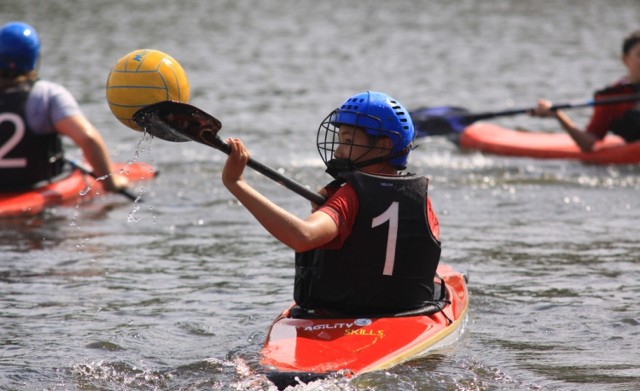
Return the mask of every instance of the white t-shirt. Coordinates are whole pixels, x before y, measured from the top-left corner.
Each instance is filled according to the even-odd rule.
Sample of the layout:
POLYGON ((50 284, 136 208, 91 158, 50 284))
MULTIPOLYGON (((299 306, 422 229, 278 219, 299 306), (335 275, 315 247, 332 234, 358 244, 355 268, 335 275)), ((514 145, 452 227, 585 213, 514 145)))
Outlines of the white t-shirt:
POLYGON ((82 114, 80 107, 76 100, 66 88, 59 84, 43 80, 39 80, 34 85, 28 97, 25 108, 25 115, 30 129, 37 134, 46 134, 56 132, 54 124, 67 117, 75 115, 82 114))

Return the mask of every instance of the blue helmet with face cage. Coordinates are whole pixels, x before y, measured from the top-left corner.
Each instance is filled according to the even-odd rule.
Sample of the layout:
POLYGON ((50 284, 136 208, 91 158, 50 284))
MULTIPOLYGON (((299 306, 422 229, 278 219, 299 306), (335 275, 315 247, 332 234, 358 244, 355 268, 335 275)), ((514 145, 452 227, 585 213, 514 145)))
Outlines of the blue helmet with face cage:
POLYGON ((411 150, 415 134, 413 123, 409 113, 401 103, 384 93, 371 91, 367 91, 350 97, 334 112, 331 121, 337 126, 344 124, 364 129, 370 135, 376 137, 382 136, 391 139, 393 147, 390 153, 389 162, 400 170, 405 169, 407 165, 408 155, 411 150))
POLYGON ((9 22, 0 28, 0 69, 17 74, 25 73, 34 70, 36 65, 40 50, 40 41, 36 30, 28 24, 23 22, 9 22))

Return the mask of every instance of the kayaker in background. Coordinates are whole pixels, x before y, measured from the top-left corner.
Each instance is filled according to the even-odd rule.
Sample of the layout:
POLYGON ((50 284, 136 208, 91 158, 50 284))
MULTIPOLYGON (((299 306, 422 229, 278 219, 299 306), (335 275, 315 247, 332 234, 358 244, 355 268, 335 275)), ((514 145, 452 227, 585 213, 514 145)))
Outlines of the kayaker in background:
POLYGON ((108 175, 104 180, 105 189, 109 191, 117 191, 126 187, 129 181, 126 177, 115 173, 104 140, 98 131, 82 113, 76 100, 67 89, 58 84, 38 79, 36 66, 40 51, 40 41, 36 30, 31 26, 22 22, 9 22, 0 28, 0 192, 24 190, 48 183, 63 173, 65 163, 61 135, 68 136, 81 148, 85 157, 98 177, 108 175))
MULTIPOLYGON (((579 129, 568 115, 560 110, 555 111, 549 110, 553 103, 544 99, 540 99, 536 109, 531 115, 542 117, 555 117, 582 150, 587 152, 592 151, 595 142, 604 138, 609 131, 620 136, 628 142, 640 141, 640 108, 637 102, 624 103, 595 106, 591 119, 585 130, 579 129)), ((640 92, 640 30, 632 33, 625 38, 622 45, 622 61, 627 70, 627 75, 613 85, 595 93, 595 99, 606 97, 630 94, 636 94, 640 92)))
POLYGON ((296 251, 294 297, 297 304, 306 309, 355 314, 389 313, 422 308, 433 300, 435 272, 440 258, 439 225, 427 194, 428 178, 413 174, 403 174, 415 135, 412 121, 406 109, 397 101, 383 93, 369 91, 352 96, 325 118, 318 129, 317 146, 328 172, 337 179, 320 191, 329 198, 322 206, 315 205, 311 214, 304 220, 276 205, 249 185, 242 175, 250 154, 240 139, 228 139, 231 149, 222 174, 222 181, 227 188, 273 236, 296 251))

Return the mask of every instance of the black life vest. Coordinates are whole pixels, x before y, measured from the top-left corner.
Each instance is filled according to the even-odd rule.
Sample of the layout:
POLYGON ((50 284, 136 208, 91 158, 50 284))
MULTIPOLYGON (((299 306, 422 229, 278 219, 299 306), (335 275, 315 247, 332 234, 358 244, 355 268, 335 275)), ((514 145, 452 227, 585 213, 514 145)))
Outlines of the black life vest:
POLYGON ((426 205, 428 178, 414 175, 399 177, 378 176, 356 172, 347 174, 345 178, 354 187, 359 199, 359 210, 351 234, 339 250, 318 249, 296 254, 296 271, 294 289, 294 298, 297 304, 306 309, 320 309, 348 313, 387 313, 421 308, 433 300, 434 278, 441 252, 440 245, 431 232, 427 218, 426 205))
MULTIPOLYGON (((636 103, 635 107, 624 112, 622 116, 614 120, 611 125, 611 132, 621 137, 627 142, 632 142, 640 140, 640 103, 636 103)), ((640 93, 640 85, 626 83, 624 84, 615 85, 596 92, 595 97, 598 98, 640 93)))
POLYGON ((0 191, 16 191, 23 190, 38 186, 49 181, 61 173, 64 165, 62 144, 60 136, 55 132, 51 134, 41 135, 35 133, 30 129, 26 120, 25 110, 26 102, 34 82, 28 82, 11 89, 0 92, 0 191))
POLYGON ((615 134, 623 138, 627 143, 638 141, 640 140, 640 109, 636 108, 625 111, 623 115, 612 123, 611 131, 615 134))

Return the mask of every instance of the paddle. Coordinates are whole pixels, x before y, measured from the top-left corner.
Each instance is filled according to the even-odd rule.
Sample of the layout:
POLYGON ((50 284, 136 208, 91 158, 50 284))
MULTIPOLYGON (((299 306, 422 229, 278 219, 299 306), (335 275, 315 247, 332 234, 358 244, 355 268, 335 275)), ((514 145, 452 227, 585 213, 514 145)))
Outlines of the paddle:
MULTIPOLYGON (((79 162, 75 160, 65 159, 65 162, 74 168, 79 170, 85 174, 90 176, 96 179, 100 178, 90 169, 79 162)), ((136 202, 142 202, 142 199, 138 196, 137 196, 126 189, 121 189, 117 192, 128 198, 132 201, 136 202)))
MULTIPOLYGON (((439 107, 426 107, 417 109, 410 112, 416 131, 416 137, 457 134, 461 133, 464 129, 475 121, 497 117, 531 113, 535 108, 512 109, 503 111, 491 112, 471 113, 466 109, 460 107, 450 106, 441 106, 439 107)), ((640 94, 626 94, 604 98, 592 99, 587 101, 575 103, 568 103, 553 105, 550 109, 554 111, 556 110, 576 108, 636 101, 640 100, 640 94)))
MULTIPOLYGON (((230 146, 217 135, 222 127, 221 122, 209 114, 191 105, 173 101, 163 101, 141 109, 134 114, 133 118, 135 122, 153 136, 172 142, 179 142, 194 141, 218 149, 226 154, 230 153, 230 146)), ((326 200, 323 196, 308 189, 304 186, 257 161, 249 159, 247 165, 262 174, 318 205, 323 204, 326 200)))

